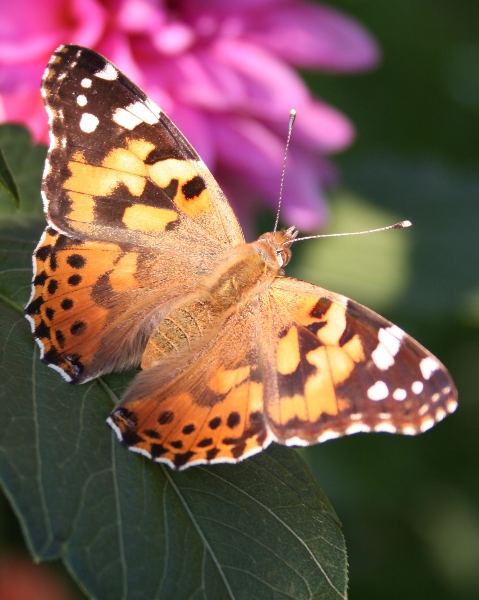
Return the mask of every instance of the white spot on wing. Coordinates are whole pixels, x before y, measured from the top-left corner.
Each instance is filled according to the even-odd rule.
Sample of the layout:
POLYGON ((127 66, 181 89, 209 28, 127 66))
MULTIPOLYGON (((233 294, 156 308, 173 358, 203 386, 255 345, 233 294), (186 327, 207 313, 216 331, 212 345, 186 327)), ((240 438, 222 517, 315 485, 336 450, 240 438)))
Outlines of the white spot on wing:
POLYGON ((424 379, 429 380, 431 376, 434 372, 440 368, 439 363, 434 358, 430 357, 425 357, 427 358, 422 359, 420 363, 420 369, 424 379))
POLYGON ((106 420, 107 424, 111 427, 117 436, 117 437, 120 442, 123 440, 123 436, 121 431, 120 429, 115 423, 111 417, 108 417, 106 420))
POLYGON ((384 371, 390 368, 394 363, 394 359, 387 351, 385 347, 380 343, 373 351, 371 355, 373 361, 377 368, 384 371))
POLYGON ((358 433, 363 432, 367 432, 371 431, 371 427, 364 423, 353 423, 346 428, 345 433, 349 435, 358 433))
POLYGON ((99 119, 94 115, 90 113, 83 113, 80 122, 80 129, 85 133, 91 133, 95 131, 99 123, 99 119))
POLYGON ((439 407, 436 412, 436 414, 435 416, 437 421, 439 421, 443 420, 446 416, 447 414, 445 410, 441 407, 439 407))
POLYGON ((308 446, 309 442, 308 441, 297 436, 293 437, 292 437, 285 440, 285 444, 288 446, 308 446))
POLYGON ((149 98, 146 98, 145 103, 146 106, 156 117, 158 121, 161 113, 161 109, 149 98))
POLYGON ((111 81, 115 80, 118 76, 118 73, 114 66, 110 63, 106 63, 104 67, 102 69, 95 73, 95 76, 102 79, 106 80, 111 81))
POLYGON ((146 457, 147 458, 151 459, 152 457, 150 453, 145 449, 138 447, 133 446, 129 447, 129 450, 133 452, 141 455, 146 457))
POLYGON ((407 393, 405 389, 401 388, 396 388, 398 389, 395 389, 392 395, 395 401, 402 401, 406 399, 407 395, 407 393))
POLYGON ((411 389, 413 393, 417 395, 421 393, 423 391, 424 385, 421 381, 414 381, 412 384, 411 389))
POLYGON ((150 102, 146 101, 145 103, 138 101, 125 107, 125 109, 134 115, 142 121, 151 125, 156 124, 159 120, 159 109, 150 102), (151 107, 156 108, 153 111, 151 107))
POLYGON ((77 104, 82 107, 84 107, 87 103, 87 99, 85 95, 81 94, 77 96, 77 104))
POLYGON ((384 381, 377 381, 374 385, 369 388, 367 392, 368 399, 375 401, 379 401, 384 399, 388 396, 389 392, 387 385, 384 381))
POLYGON ((389 327, 379 329, 378 335, 379 343, 372 353, 372 359, 379 370, 386 370, 394 364, 394 358, 399 351, 401 344, 401 340, 404 336, 404 332, 398 327, 394 325, 389 327))
POLYGON ((453 399, 449 399, 447 402, 446 406, 448 411, 451 413, 455 411, 456 410, 458 405, 457 401, 453 399))
POLYGON ((424 418, 420 425, 420 429, 422 433, 430 429, 434 426, 435 420, 431 417, 428 417, 424 418))
POLYGON ((132 130, 138 125, 143 122, 139 117, 126 110, 123 108, 119 108, 113 113, 112 119, 115 123, 128 130, 132 130))
POLYGON ((328 441, 328 440, 337 438, 340 436, 339 432, 332 430, 326 430, 318 436, 317 441, 319 442, 323 442, 328 441))
POLYGON ((48 363, 48 365, 47 366, 51 368, 60 374, 63 378, 65 380, 70 383, 72 379, 70 375, 57 365, 56 364, 48 363))
POLYGON ((351 413, 349 416, 350 419, 356 421, 363 419, 363 413, 351 413))
POLYGON ((89 78, 83 78, 81 81, 81 86, 84 88, 90 88, 92 85, 92 80, 89 78))
POLYGON ((396 433, 397 429, 392 423, 388 423, 384 422, 385 423, 379 423, 374 426, 374 431, 377 432, 396 433))

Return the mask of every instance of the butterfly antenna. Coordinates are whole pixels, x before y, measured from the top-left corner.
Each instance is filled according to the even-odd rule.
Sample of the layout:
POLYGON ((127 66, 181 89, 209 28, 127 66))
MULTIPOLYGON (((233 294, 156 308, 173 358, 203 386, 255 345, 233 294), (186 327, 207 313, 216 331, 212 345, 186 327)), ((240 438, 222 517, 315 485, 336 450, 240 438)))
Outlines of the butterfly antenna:
POLYGON ((296 116, 296 111, 293 107, 290 111, 288 126, 288 130, 284 153, 283 158, 281 175, 280 180, 279 196, 278 205, 274 227, 273 232, 277 231, 279 220, 283 196, 284 189, 284 185, 286 169, 287 158, 292 132, 293 126, 296 116))
POLYGON ((313 239, 336 237, 340 237, 362 235, 373 233, 382 232, 387 230, 408 228, 412 225, 411 221, 407 220, 403 220, 394 224, 378 228, 360 231, 343 233, 321 234, 296 238, 290 242, 293 243, 306 240, 313 239))

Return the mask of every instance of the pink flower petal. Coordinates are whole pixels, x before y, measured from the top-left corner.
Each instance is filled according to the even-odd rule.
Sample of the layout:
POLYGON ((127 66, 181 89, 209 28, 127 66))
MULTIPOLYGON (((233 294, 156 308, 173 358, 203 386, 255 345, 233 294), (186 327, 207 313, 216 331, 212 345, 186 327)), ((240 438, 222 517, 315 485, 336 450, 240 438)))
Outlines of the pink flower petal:
MULTIPOLYGON (((228 120, 224 123, 217 119, 214 129, 218 147, 218 173, 227 173, 228 187, 233 189, 232 198, 236 207, 244 204, 247 208, 250 203, 261 199, 266 200, 272 209, 276 208, 279 195, 280 178, 284 145, 280 139, 272 134, 268 128, 253 120, 243 119, 228 120), (236 183, 242 191, 241 199, 232 183, 236 172, 236 183)), ((311 159, 309 153, 296 150, 291 150, 286 180, 282 221, 288 224, 294 224, 307 231, 316 230, 326 219, 326 210, 321 185, 321 176, 326 172, 326 165, 319 167, 320 161, 311 159)), ((249 211, 240 209, 240 213, 249 211)))
POLYGON ((250 28, 245 30, 246 37, 262 47, 266 47, 286 61, 301 66, 339 72, 357 71, 370 68, 376 65, 380 56, 378 47, 374 39, 359 23, 342 13, 326 6, 316 6, 291 1, 277 10, 265 10, 250 21, 250 28))
POLYGON ((215 167, 217 156, 215 139, 212 134, 213 126, 207 115, 189 107, 177 103, 169 114, 169 116, 185 136, 198 153, 209 168, 213 171, 215 167))
POLYGON ((48 124, 46 115, 41 98, 39 93, 34 93, 27 91, 20 91, 13 94, 4 95, 0 95, 0 121, 27 125, 35 140, 45 143, 48 141, 48 124))
POLYGON ((116 25, 122 32, 139 33, 153 33, 166 22, 166 10, 160 8, 155 0, 119 0, 115 20, 116 25))
POLYGON ((217 144, 218 160, 220 166, 224 165, 242 174, 243 180, 249 183, 252 191, 256 193, 259 191, 269 196, 274 186, 278 189, 283 149, 284 144, 270 129, 256 120, 238 117, 234 118, 217 117, 213 118, 213 127, 212 131, 217 144))
POLYGON ((109 15, 97 0, 70 0, 70 14, 68 18, 69 21, 73 20, 70 31, 70 39, 63 39, 61 43, 69 43, 73 42, 83 46, 92 47, 97 45, 107 25, 109 15))
POLYGON ((272 56, 258 47, 240 40, 219 39, 210 50, 210 54, 229 69, 241 76, 243 84, 242 94, 237 97, 237 106, 258 117, 283 118, 289 114, 290 108, 302 102, 308 95, 307 88, 301 79, 294 71, 272 56))
POLYGON ((297 115, 294 128, 292 146, 296 143, 326 153, 337 152, 343 150, 351 144, 354 138, 354 128, 350 120, 334 108, 324 102, 312 100, 297 107, 297 115))

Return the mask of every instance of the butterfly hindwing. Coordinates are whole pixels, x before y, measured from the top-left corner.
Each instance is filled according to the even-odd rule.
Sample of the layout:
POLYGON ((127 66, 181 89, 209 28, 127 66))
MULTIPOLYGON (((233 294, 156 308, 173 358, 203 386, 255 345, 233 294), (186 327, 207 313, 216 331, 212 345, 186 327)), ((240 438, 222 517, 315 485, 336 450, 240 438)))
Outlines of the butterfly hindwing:
POLYGON ((346 298, 305 282, 289 278, 278 278, 271 287, 269 308, 278 315, 270 334, 271 345, 275 345, 274 357, 277 374, 277 395, 267 399, 265 410, 266 419, 276 439, 282 443, 304 445, 362 431, 378 431, 414 434, 427 430, 457 407, 456 392, 453 382, 444 366, 417 342, 396 326, 365 307, 346 298))
POLYGON ((233 315, 198 347, 194 347, 188 352, 165 358, 140 373, 127 391, 121 404, 112 412, 109 421, 120 439, 132 450, 174 467, 183 469, 195 464, 225 462, 237 462, 260 451, 270 443, 272 438, 266 426, 263 414, 264 398, 263 376, 260 371, 255 341, 255 317, 257 312, 252 305, 249 320, 238 314, 233 315))
POLYGON ((64 235, 49 225, 45 230, 33 256, 33 276, 31 297, 25 309, 34 336, 40 347, 42 360, 72 382, 81 383, 103 373, 138 365, 151 334, 162 315, 177 302, 196 289, 201 271, 210 266, 211 255, 198 246, 193 246, 189 253, 178 252, 176 245, 166 240, 161 249, 125 246, 114 242, 74 239, 64 235))
POLYGON ((49 222, 59 230, 75 238, 90 238, 149 246, 158 246, 166 235, 200 239, 208 237, 216 241, 218 246, 242 243, 244 239, 236 218, 218 185, 199 156, 160 108, 108 61, 93 51, 76 46, 69 45, 60 47, 53 55, 44 75, 42 92, 49 116, 51 137, 43 184, 43 193, 49 222))

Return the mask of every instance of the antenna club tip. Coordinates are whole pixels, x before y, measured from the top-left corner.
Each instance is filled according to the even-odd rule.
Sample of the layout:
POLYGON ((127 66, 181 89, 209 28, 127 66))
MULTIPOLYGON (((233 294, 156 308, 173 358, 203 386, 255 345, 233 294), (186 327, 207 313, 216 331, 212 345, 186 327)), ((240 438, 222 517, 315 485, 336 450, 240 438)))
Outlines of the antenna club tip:
POLYGON ((296 116, 297 112, 295 108, 291 108, 290 111, 290 115, 292 116, 296 116))
POLYGON ((412 226, 412 222, 409 220, 404 220, 400 222, 397 225, 398 228, 407 228, 412 226))

